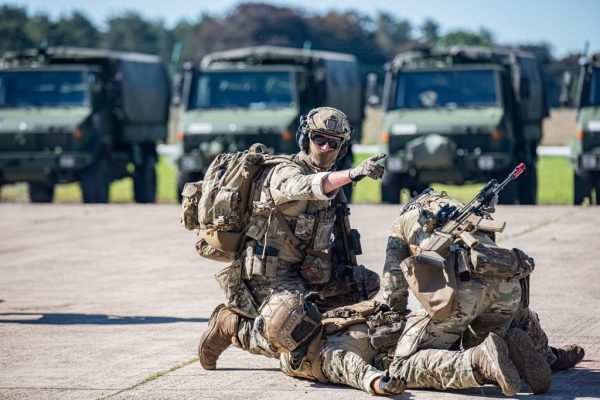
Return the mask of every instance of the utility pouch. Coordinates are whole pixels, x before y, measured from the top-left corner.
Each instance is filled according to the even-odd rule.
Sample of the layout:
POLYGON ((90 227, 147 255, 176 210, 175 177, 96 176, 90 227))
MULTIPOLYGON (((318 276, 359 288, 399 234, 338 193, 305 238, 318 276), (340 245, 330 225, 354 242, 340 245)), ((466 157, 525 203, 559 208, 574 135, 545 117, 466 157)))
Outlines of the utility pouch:
POLYGON ((311 284, 323 284, 327 283, 331 280, 332 272, 332 265, 330 260, 323 258, 307 255, 303 263, 300 268, 300 275, 311 284))
POLYGON ((198 203, 202 193, 202 181, 197 182, 190 182, 185 184, 182 193, 182 211, 180 220, 182 224, 186 229, 191 230, 199 228, 200 226, 198 219, 198 203))
POLYGON ((379 350, 395 347, 404 329, 405 321, 400 321, 377 326, 373 328, 369 328, 368 332, 371 344, 375 348, 379 350))
POLYGON ((322 251, 328 249, 331 243, 331 238, 333 230, 334 223, 333 218, 329 218, 325 219, 318 219, 313 242, 313 251, 322 251))
POLYGON ((422 305, 431 318, 440 320, 444 320, 449 316, 453 309, 454 298, 457 290, 457 285, 454 268, 454 256, 449 257, 446 263, 441 267, 433 263, 426 262, 417 256, 411 256, 402 261, 400 265, 409 286, 417 299, 422 305))
POLYGON ((297 238, 301 240, 307 241, 312 238, 315 225, 316 218, 314 215, 306 214, 300 214, 298 217, 294 233, 297 238))
POLYGON ((479 275, 503 279, 515 278, 519 271, 519 262, 516 255, 513 251, 492 245, 481 243, 470 250, 471 265, 473 266, 473 272, 479 275))
POLYGON ((241 277, 242 269, 241 261, 237 261, 218 272, 215 277, 226 298, 227 306, 242 315, 251 318, 256 318, 258 315, 258 307, 251 293, 241 277))
POLYGON ((263 240, 268 228, 267 218, 261 215, 253 215, 250 223, 247 230, 246 235, 247 236, 257 241, 261 241, 263 240))

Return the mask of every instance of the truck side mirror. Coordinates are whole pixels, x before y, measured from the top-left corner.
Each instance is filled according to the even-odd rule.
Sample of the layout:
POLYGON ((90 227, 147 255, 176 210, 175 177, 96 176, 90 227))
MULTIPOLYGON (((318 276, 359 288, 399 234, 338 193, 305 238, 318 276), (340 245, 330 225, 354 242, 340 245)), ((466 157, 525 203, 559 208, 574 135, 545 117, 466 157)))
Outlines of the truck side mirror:
POLYGON ((571 90, 573 82, 572 75, 569 71, 564 71, 562 77, 560 85, 559 104, 563 107, 568 107, 572 106, 573 101, 571 95, 571 90))
POLYGON ((381 104, 381 99, 377 92, 377 75, 373 73, 369 73, 366 78, 366 90, 367 104, 374 107, 381 104))

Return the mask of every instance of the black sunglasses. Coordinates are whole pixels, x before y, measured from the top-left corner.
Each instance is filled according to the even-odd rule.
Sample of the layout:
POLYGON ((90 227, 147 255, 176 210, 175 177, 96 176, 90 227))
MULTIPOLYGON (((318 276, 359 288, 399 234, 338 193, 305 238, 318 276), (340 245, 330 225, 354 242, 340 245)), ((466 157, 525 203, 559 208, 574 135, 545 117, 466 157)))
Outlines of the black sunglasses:
POLYGON ((334 150, 339 149, 337 148, 341 146, 343 140, 339 139, 336 139, 328 137, 318 133, 311 133, 310 135, 310 139, 316 144, 320 146, 325 145, 323 144, 328 143, 329 147, 334 150))

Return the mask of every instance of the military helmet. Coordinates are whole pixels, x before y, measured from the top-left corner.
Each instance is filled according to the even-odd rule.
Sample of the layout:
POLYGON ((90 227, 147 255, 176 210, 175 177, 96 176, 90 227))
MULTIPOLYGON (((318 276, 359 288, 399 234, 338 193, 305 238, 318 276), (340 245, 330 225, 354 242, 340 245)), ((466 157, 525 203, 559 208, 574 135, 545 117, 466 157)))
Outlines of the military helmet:
POLYGON ((347 117, 344 113, 337 109, 329 107, 319 107, 311 110, 306 117, 306 129, 309 131, 317 131, 325 134, 342 138, 344 140, 350 140, 352 135, 352 131, 347 117))
POLYGON ((273 293, 269 298, 261 307, 259 312, 264 321, 263 334, 268 343, 279 351, 292 351, 299 347, 312 337, 315 332, 321 328, 321 314, 313 303, 305 300, 301 294, 287 291, 273 293))

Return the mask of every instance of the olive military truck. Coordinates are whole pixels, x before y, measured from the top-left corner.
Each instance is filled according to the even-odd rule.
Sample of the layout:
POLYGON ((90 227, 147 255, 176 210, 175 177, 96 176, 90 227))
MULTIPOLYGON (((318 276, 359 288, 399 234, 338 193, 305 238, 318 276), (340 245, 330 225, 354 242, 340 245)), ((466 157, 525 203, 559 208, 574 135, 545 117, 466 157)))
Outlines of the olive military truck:
POLYGON ((581 204, 587 197, 591 203, 600 204, 600 52, 589 57, 582 57, 580 64, 580 72, 577 91, 577 131, 576 138, 571 141, 571 160, 574 166, 574 204, 581 204), (592 191, 595 191, 595 202, 592 196, 592 191))
POLYGON ((503 178, 520 162, 525 162, 527 169, 519 181, 507 187, 500 195, 500 203, 535 204, 537 193, 536 165, 537 159, 536 148, 542 137, 542 120, 549 114, 538 62, 531 54, 508 49, 464 47, 452 47, 415 50, 398 54, 386 67, 383 100, 384 112, 382 142, 387 153, 386 170, 382 183, 382 201, 389 203, 400 203, 400 189, 408 189, 410 193, 419 192, 433 182, 460 184, 471 182, 485 182, 492 178, 503 178))
POLYGON ((156 142, 167 139, 167 125, 170 96, 170 86, 165 66, 159 57, 143 54, 68 47, 50 47, 44 50, 31 50, 5 53, 0 61, 0 183, 28 182, 31 202, 52 202, 56 183, 79 182, 85 203, 104 203, 108 201, 110 181, 132 175, 135 201, 143 203, 154 202, 156 194, 156 178, 155 165, 157 161, 156 142))
MULTIPOLYGON (((273 153, 297 153, 298 147, 295 133, 299 123, 299 117, 315 107, 328 106, 340 109, 346 114, 355 130, 352 138, 356 141, 360 140, 362 123, 364 116, 364 98, 359 66, 355 56, 340 53, 269 46, 257 46, 212 53, 207 55, 196 65, 189 63, 184 66, 182 89, 183 114, 180 122, 179 137, 183 145, 182 154, 178 161, 178 194, 186 182, 201 180, 210 162, 220 153, 240 151, 248 148, 255 143, 264 143, 273 153)), ((350 149, 347 154, 338 164, 338 168, 350 168, 352 161, 352 154, 350 149)))

